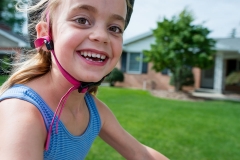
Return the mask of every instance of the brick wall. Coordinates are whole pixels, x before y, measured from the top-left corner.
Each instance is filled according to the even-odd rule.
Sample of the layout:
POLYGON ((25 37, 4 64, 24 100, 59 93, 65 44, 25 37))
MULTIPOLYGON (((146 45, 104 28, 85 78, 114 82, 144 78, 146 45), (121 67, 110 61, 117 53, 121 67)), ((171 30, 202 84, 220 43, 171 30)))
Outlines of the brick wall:
MULTIPOLYGON (((174 86, 172 86, 169 84, 170 78, 168 75, 164 75, 159 72, 160 73, 158 73, 151 69, 152 65, 150 62, 148 66, 148 70, 147 74, 132 74, 124 73, 124 82, 118 82, 114 85, 116 86, 123 87, 136 88, 140 89, 155 90, 153 89, 160 90, 167 90, 171 91, 174 90, 174 86)), ((193 71, 195 82, 194 86, 183 87, 184 90, 192 90, 200 87, 201 70, 197 68, 193 68, 193 71)), ((120 63, 118 63, 116 67, 120 69, 120 63)))

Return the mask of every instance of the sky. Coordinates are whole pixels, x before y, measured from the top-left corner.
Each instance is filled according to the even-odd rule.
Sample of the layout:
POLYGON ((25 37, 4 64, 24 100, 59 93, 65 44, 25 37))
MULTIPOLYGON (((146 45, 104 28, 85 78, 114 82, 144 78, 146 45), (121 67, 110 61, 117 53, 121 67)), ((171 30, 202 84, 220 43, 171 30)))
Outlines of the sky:
POLYGON ((150 31, 156 28, 157 21, 161 21, 164 17, 170 20, 172 16, 177 15, 185 8, 186 8, 193 13, 195 19, 194 24, 201 24, 205 27, 212 31, 209 37, 216 38, 223 38, 230 37, 230 34, 233 28, 236 28, 237 33, 236 36, 240 38, 240 0, 135 0, 134 9, 129 26, 124 33, 124 40, 129 39, 142 34, 150 31))

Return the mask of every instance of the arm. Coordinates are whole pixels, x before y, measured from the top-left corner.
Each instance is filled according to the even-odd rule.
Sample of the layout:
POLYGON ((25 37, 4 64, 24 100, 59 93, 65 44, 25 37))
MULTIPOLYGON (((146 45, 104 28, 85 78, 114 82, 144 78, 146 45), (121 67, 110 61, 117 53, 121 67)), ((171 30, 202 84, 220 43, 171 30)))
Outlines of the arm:
POLYGON ((167 158, 158 152, 151 148, 144 145, 140 143, 133 137, 122 128, 113 114, 107 106, 98 100, 96 99, 95 101, 98 107, 100 114, 102 123, 102 127, 99 135, 102 139, 116 150, 124 157, 129 160, 167 160, 167 158))
POLYGON ((143 145, 145 148, 148 154, 149 158, 145 158, 148 160, 148 159, 155 160, 168 160, 168 158, 166 158, 166 157, 155 150, 147 146, 143 145))
POLYGON ((43 155, 44 145, 46 134, 45 124, 41 115, 37 108, 28 102, 17 99, 6 99, 0 103, 0 159, 9 160, 33 160, 31 159, 38 160, 43 160, 43 155))

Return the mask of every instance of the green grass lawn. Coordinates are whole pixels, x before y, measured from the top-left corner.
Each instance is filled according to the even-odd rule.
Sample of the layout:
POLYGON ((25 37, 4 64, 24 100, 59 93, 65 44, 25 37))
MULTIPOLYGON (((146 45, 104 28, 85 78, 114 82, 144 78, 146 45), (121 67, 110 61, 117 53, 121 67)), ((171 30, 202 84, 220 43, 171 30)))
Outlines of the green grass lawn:
MULTIPOLYGON (((219 101, 191 102, 185 101, 169 100, 157 98, 152 96, 147 91, 124 89, 118 88, 100 87, 98 97, 108 105, 114 113, 121 124, 125 129, 142 143, 154 148, 162 153, 172 160, 240 160, 240 103, 235 102, 219 101)), ((114 150, 99 138, 94 143, 86 160, 123 160, 123 158, 114 150)))
MULTIPOLYGON (((172 160, 240 160, 240 103, 225 101, 216 101, 194 102, 171 100, 162 99, 151 96, 147 91, 135 90, 116 88, 104 87, 100 87, 98 97, 108 105, 114 113, 121 124, 125 129, 142 143, 147 145, 161 152, 172 160)), ((114 150, 99 138, 97 138, 92 147, 86 160, 123 160, 123 158, 114 150)), ((7 76, 0 76, 0 85, 6 80, 7 76)))

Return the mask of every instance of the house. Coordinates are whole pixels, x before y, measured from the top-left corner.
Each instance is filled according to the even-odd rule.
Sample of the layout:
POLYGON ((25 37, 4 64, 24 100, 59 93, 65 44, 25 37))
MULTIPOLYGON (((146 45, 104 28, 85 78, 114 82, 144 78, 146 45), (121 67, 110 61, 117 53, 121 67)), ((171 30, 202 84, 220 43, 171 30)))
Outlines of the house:
POLYGON ((0 60, 1 60, 6 56, 19 55, 23 52, 23 48, 27 48, 29 47, 29 43, 27 41, 24 37, 12 32, 10 27, 7 26, 3 24, 0 24, 0 60))
MULTIPOLYGON (((172 90, 175 88, 169 84, 171 73, 167 70, 162 71, 161 73, 157 73, 151 69, 152 65, 153 64, 149 63, 143 62, 143 50, 150 50, 150 44, 155 43, 155 39, 152 32, 148 32, 141 35, 137 36, 125 41, 123 47, 123 52, 120 60, 117 66, 120 69, 124 72, 125 79, 123 83, 118 83, 115 85, 119 86, 137 88, 149 89, 172 90)), ((192 89, 204 88, 213 90, 215 92, 221 93, 224 91, 236 91, 240 92, 240 86, 225 86, 225 79, 231 72, 236 70, 240 70, 240 38, 217 38, 215 48, 216 52, 215 57, 215 63, 213 68, 206 70, 201 70, 198 68, 193 68, 195 83, 192 89)))

